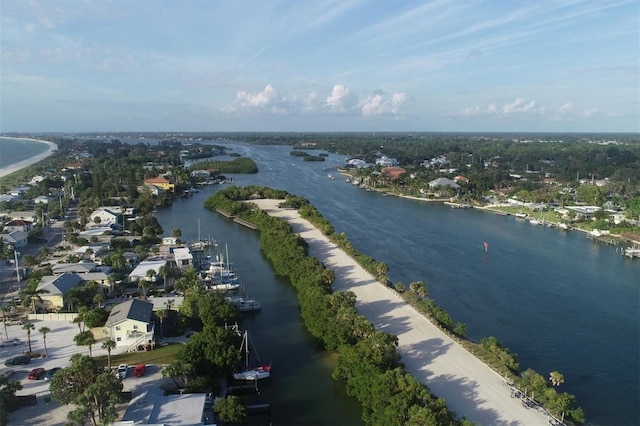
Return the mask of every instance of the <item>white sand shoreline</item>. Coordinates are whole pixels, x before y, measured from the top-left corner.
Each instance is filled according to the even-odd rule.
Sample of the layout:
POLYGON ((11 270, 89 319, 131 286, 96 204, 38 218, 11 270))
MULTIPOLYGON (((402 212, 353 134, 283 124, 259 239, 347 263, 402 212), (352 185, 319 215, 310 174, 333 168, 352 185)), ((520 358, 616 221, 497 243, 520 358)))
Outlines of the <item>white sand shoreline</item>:
POLYGON ((336 278, 333 287, 334 291, 353 291, 357 296, 356 309, 374 324, 375 328, 397 336, 399 341, 398 351, 407 371, 421 382, 427 384, 433 393, 445 399, 448 407, 458 415, 480 424, 505 425, 547 425, 548 421, 543 413, 524 407, 519 399, 511 397, 510 390, 501 376, 466 350, 407 303, 394 291, 378 281, 317 229, 299 215, 297 210, 281 209, 277 207, 281 200, 251 200, 269 214, 287 221, 292 227, 309 244, 309 253, 335 272, 336 278))
POLYGON ((0 169, 0 178, 4 177, 22 169, 32 165, 44 159, 53 154, 58 148, 57 144, 47 141, 28 138, 24 138, 8 137, 2 136, 3 138, 8 139, 21 140, 37 142, 42 143, 48 145, 48 150, 43 153, 38 155, 0 169))

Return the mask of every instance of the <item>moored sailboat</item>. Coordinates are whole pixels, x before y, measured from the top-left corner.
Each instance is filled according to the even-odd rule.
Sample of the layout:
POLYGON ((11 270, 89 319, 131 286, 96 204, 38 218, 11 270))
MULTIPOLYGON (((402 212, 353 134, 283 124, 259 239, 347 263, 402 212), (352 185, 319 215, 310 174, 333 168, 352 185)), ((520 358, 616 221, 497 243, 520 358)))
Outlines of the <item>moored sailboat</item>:
POLYGON ((262 365, 256 352, 256 356, 258 363, 258 365, 254 367, 249 367, 249 340, 248 331, 244 332, 241 348, 245 353, 245 369, 242 371, 233 373, 233 378, 237 380, 252 381, 269 378, 271 370, 271 365, 262 365))

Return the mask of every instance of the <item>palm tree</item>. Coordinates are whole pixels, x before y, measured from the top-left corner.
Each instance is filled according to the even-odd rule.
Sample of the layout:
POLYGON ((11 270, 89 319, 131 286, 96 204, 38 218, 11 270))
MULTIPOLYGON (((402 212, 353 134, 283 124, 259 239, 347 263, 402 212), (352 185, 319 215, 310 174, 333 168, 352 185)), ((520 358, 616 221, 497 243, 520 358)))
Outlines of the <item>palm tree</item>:
POLYGON ((25 289, 20 292, 25 304, 31 304, 34 314, 36 314, 36 302, 41 303, 42 301, 41 294, 48 293, 48 291, 43 289, 38 289, 39 281, 28 281, 25 289))
POLYGON ((110 338, 109 339, 105 341, 102 345, 102 349, 106 350, 107 351, 108 359, 108 366, 110 370, 111 368, 111 351, 118 345, 115 341, 110 338))
POLYGON ((167 311, 171 311, 173 306, 174 306, 175 302, 175 300, 173 299, 169 299, 165 301, 164 304, 167 310, 167 311))
POLYGON ((88 308, 84 306, 81 306, 78 310, 77 316, 74 318, 73 323, 77 324, 79 329, 79 333, 84 331, 84 321, 88 312, 88 308))
POLYGON ((163 321, 168 315, 168 313, 166 309, 162 309, 158 311, 157 310, 156 314, 159 320, 160 324, 161 339, 162 338, 164 338, 163 331, 163 321))
POLYGON ((549 380, 550 380, 553 386, 558 386, 563 383, 564 383, 564 376, 560 373, 557 371, 552 371, 550 374, 549 380))
POLYGON ((45 357, 48 357, 48 353, 47 349, 46 342, 47 333, 51 331, 49 327, 44 326, 38 329, 38 330, 43 336, 43 341, 45 352, 45 357))
POLYGON ((5 331, 5 335, 6 339, 8 339, 8 335, 7 320, 8 314, 10 311, 10 307, 8 306, 2 306, 0 309, 0 313, 1 313, 5 331))
POLYGON ((31 323, 26 323, 21 327, 27 331, 27 335, 29 352, 30 354, 32 350, 30 337, 31 333, 32 332, 30 331, 35 329, 35 326, 31 323))
POLYGON ((94 296, 93 301, 94 303, 98 304, 98 308, 102 308, 102 303, 104 303, 107 299, 106 295, 104 293, 100 292, 94 296))
POLYGON ((170 265, 164 264, 166 265, 161 266, 159 270, 159 271, 163 278, 163 290, 166 291, 167 283, 167 278, 174 276, 173 275, 173 270, 170 265))
POLYGON ((93 334, 90 330, 86 330, 88 331, 83 331, 74 337, 74 340, 78 346, 89 346, 90 357, 92 358, 92 347, 96 342, 95 338, 93 334))

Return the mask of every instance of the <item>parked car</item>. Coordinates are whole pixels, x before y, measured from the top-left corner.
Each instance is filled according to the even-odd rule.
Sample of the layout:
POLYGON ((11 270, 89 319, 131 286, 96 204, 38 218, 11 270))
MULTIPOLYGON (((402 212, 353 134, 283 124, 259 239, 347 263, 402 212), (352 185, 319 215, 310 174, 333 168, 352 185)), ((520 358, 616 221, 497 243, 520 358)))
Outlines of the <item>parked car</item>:
POLYGON ((41 367, 37 367, 39 368, 35 368, 30 371, 27 377, 28 380, 38 380, 42 379, 45 374, 46 370, 41 367))
POLYGON ((136 377, 140 377, 144 376, 145 372, 145 364, 137 364, 134 369, 134 376, 136 377))
POLYGON ((12 339, 7 339, 3 341, 0 342, 0 347, 4 347, 15 346, 19 345, 23 342, 20 339, 16 338, 10 338, 12 339))
POLYGON ((6 366, 26 365, 30 363, 31 359, 30 357, 24 355, 20 355, 6 360, 5 365, 6 366))
POLYGON ((44 376, 44 380, 51 380, 56 373, 62 368, 58 367, 54 367, 46 372, 44 376))
POLYGON ((117 377, 121 379, 125 379, 127 375, 128 365, 129 364, 120 364, 117 369, 116 374, 117 377))

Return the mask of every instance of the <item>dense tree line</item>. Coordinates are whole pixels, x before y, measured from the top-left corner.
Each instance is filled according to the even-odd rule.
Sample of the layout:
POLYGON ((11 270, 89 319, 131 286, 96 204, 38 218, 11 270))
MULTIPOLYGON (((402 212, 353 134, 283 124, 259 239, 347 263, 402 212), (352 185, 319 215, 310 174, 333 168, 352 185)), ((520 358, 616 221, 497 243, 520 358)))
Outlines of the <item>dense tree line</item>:
MULTIPOLYGON (((281 207, 297 208, 301 214, 352 256, 383 283, 390 284, 386 276, 388 269, 387 265, 362 254, 352 247, 344 234, 336 234, 333 227, 306 199, 277 190, 252 186, 243 188, 233 187, 218 192, 205 201, 205 206, 211 210, 221 209, 235 214, 257 225, 260 230, 261 248, 278 274, 288 277, 297 290, 303 324, 313 336, 319 339, 327 350, 336 350, 339 354, 334 377, 346 381, 349 394, 358 398, 363 408, 363 419, 369 424, 447 424, 452 418, 443 401, 430 395, 427 388, 418 383, 403 370, 396 353, 397 338, 375 331, 370 322, 358 314, 355 308, 355 295, 351 293, 332 293, 331 285, 335 276, 314 258, 309 258, 306 241, 292 232, 289 225, 242 201, 254 198, 269 198, 282 199, 281 207), (383 407, 381 401, 395 401, 394 410, 383 407), (448 413, 443 417, 438 417, 438 413, 448 413)), ((563 416, 577 423, 584 423, 585 417, 581 408, 575 406, 575 396, 557 392, 552 385, 533 370, 528 370, 520 375, 518 358, 492 336, 475 345, 474 354, 479 350, 489 354, 516 377, 516 386, 531 390, 531 377, 536 378, 536 400, 556 416, 563 416)), ((464 339, 467 332, 467 324, 455 323, 450 315, 429 298, 424 283, 418 281, 410 284, 406 299, 435 321, 442 329, 464 339)), ((398 283, 393 287, 402 294, 406 290, 404 284, 398 283)))
MULTIPOLYGON (((418 382, 404 371, 397 353, 397 338, 384 332, 376 332, 372 324, 355 310, 355 295, 351 292, 332 292, 331 285, 335 276, 316 259, 309 257, 307 244, 300 236, 292 232, 290 225, 240 200, 249 200, 253 197, 282 199, 284 204, 303 202, 299 197, 288 197, 287 192, 252 186, 243 188, 233 187, 216 193, 205 201, 205 206, 211 210, 221 209, 231 211, 259 227, 261 248, 279 275, 286 276, 297 290, 302 321, 308 331, 322 343, 325 349, 337 351, 338 357, 334 377, 347 382, 347 392, 359 400, 363 409, 363 419, 366 424, 383 424, 388 425, 457 424, 461 422, 446 407, 445 401, 432 395, 426 386, 418 382)), ((333 228, 325 228, 328 233, 333 228)))

